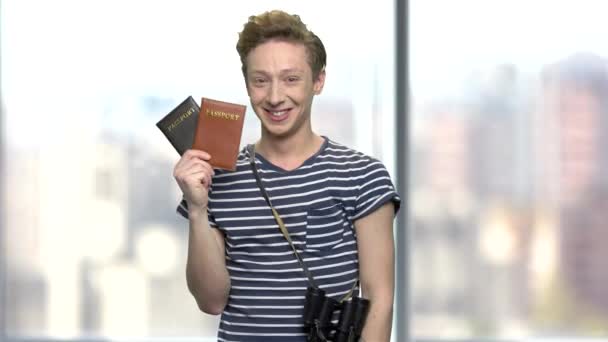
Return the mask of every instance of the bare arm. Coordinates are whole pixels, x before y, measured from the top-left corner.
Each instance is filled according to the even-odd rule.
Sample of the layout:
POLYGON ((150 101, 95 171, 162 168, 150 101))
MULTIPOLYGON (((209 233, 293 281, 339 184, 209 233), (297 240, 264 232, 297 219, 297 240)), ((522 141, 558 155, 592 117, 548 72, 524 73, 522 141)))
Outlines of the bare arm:
POLYGON ((207 162, 210 156, 203 151, 188 150, 182 157, 175 166, 174 176, 183 193, 188 206, 189 226, 189 238, 186 276, 188 287, 199 307, 203 312, 216 315, 221 313, 226 305, 230 288, 230 279, 225 263, 224 237, 221 232, 216 229, 210 228, 207 214, 208 190, 214 173, 212 168, 207 162))
POLYGON ((206 313, 216 315, 222 313, 227 302, 230 286, 230 279, 225 265, 224 246, 224 237, 220 231, 209 227, 207 213, 195 213, 191 210, 189 211, 190 223, 188 253, 186 271, 186 276, 188 287, 195 299, 200 309, 206 313))
POLYGON ((359 259, 359 266, 362 294, 366 298, 370 300, 370 310, 362 334, 362 340, 368 342, 389 342, 391 333, 393 312, 394 284, 394 246, 393 231, 394 205, 389 202, 368 215, 354 222, 357 234, 359 259))

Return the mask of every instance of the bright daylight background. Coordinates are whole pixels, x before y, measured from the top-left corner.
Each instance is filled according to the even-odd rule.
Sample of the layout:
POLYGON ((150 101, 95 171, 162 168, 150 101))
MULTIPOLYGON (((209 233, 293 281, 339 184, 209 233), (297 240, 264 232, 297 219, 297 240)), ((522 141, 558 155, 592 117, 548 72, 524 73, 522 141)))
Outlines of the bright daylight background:
MULTIPOLYGON (((397 297, 408 296, 411 334, 416 340, 503 339, 511 340, 608 339, 608 248, 608 214, 608 51, 605 1, 410 0, 408 53, 410 83, 409 146, 394 146, 395 134, 404 134, 405 127, 395 127, 395 97, 395 77, 395 36, 394 1, 178 1, 92 0, 84 1, 0 0, 1 121, 1 236, 0 339, 17 340, 28 337, 69 339, 104 338, 111 339, 205 337, 214 341, 217 318, 200 313, 186 289, 184 273, 187 236, 186 222, 173 212, 181 193, 170 175, 178 156, 154 124, 189 94, 248 104, 235 47, 237 33, 250 15, 278 7, 298 15, 322 38, 328 51, 327 83, 322 95, 315 100, 313 121, 319 132, 381 159, 397 180, 395 155, 408 153, 408 176, 409 246, 410 264, 398 259, 398 267, 409 274, 410 292, 397 288, 397 297)), ((253 112, 248 109, 243 144, 258 138, 258 123, 253 112)))
MULTIPOLYGON (((328 53, 327 80, 323 95, 314 102, 314 124, 323 135, 381 158, 392 170, 394 149, 392 129, 394 112, 392 2, 377 2, 371 9, 365 3, 348 5, 348 16, 336 17, 346 3, 262 1, 68 1, 2 0, 1 4, 2 116, 2 205, 3 263, 7 266, 1 278, 5 283, 0 310, 6 335, 11 338, 35 336, 55 338, 204 336, 215 340, 218 318, 202 314, 187 291, 184 272, 187 242, 187 222, 174 213, 181 194, 171 175, 178 156, 154 123, 189 95, 249 104, 235 47, 238 34, 250 15, 277 8, 298 14, 325 43, 328 53)), ((253 142, 259 136, 259 124, 253 112, 248 109, 242 144, 253 142)))
POLYGON ((605 147, 608 140, 608 28, 605 22, 608 3, 603 1, 455 1, 411 0, 409 60, 412 94, 410 124, 410 234, 411 324, 413 337, 423 339, 478 339, 495 338, 511 340, 608 338, 608 270, 605 266, 608 254, 604 244, 608 239, 608 153, 605 147))

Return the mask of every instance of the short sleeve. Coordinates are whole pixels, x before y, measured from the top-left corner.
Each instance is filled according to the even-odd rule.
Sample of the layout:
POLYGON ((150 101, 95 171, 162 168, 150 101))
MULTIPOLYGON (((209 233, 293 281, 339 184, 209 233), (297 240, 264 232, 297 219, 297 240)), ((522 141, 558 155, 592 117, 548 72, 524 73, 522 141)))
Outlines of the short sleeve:
MULTIPOLYGON (((187 219, 189 218, 188 211, 188 206, 186 200, 182 198, 176 209, 176 212, 181 216, 187 219)), ((208 220, 210 227, 214 228, 218 227, 214 217, 211 213, 209 209, 210 208, 207 208, 208 220)))
POLYGON ((371 213, 388 202, 392 202, 396 213, 400 209, 401 200, 395 189, 389 174, 384 165, 378 160, 371 158, 370 161, 362 171, 361 175, 358 179, 357 193, 354 205, 353 221, 361 218, 371 213))

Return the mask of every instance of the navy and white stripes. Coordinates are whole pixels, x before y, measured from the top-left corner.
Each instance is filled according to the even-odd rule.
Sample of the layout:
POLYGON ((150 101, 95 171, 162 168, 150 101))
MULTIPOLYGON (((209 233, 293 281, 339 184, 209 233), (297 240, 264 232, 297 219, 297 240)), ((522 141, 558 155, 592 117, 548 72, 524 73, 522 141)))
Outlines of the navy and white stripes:
MULTIPOLYGON (((302 313, 307 280, 259 190, 249 164, 249 154, 244 148, 238 157, 237 170, 233 172, 216 170, 209 196, 209 214, 210 224, 224 233, 226 245, 226 263, 231 279, 231 288, 228 303, 221 318, 218 341, 305 341, 302 322, 302 313)), ((284 222, 293 241, 320 287, 337 299, 347 293, 358 279, 357 243, 353 221, 370 213, 388 201, 392 201, 398 210, 400 201, 386 169, 379 161, 327 139, 320 150, 295 170, 284 171, 256 154, 256 163, 263 183, 274 205, 284 222)), ((187 218, 187 208, 183 200, 177 210, 187 218)))

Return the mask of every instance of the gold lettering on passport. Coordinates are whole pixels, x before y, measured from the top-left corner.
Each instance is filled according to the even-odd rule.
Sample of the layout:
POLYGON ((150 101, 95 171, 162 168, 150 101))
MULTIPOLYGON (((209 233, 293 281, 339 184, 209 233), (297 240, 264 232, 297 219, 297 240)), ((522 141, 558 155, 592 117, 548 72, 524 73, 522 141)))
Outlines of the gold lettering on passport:
POLYGON ((235 120, 233 121, 239 120, 239 115, 237 114, 216 110, 206 109, 206 115, 213 117, 230 120, 235 120))
POLYGON ((177 127, 179 124, 189 117, 194 113, 195 113, 195 108, 190 108, 189 110, 183 113, 174 121, 167 127, 167 129, 169 132, 173 129, 177 127))

